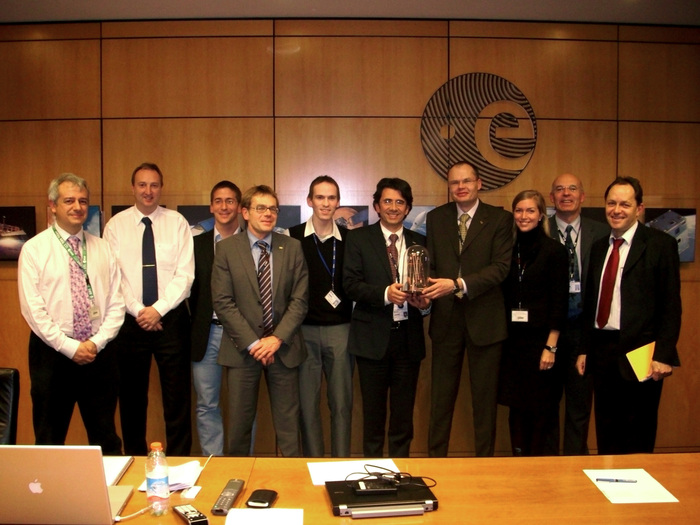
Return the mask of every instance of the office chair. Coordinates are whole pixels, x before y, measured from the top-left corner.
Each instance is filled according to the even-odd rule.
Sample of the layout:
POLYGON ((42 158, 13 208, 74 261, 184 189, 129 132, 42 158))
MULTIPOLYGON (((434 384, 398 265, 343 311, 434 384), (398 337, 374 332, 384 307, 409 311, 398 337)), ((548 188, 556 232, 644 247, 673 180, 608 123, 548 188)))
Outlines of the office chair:
POLYGON ((0 368, 0 444, 5 445, 16 445, 19 395, 19 370, 11 368, 0 368))

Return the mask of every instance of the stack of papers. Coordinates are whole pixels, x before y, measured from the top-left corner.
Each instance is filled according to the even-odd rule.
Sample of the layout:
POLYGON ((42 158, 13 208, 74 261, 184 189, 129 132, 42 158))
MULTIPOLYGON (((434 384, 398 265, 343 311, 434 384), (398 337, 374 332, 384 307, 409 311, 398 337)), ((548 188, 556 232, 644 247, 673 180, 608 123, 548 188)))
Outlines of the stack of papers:
MULTIPOLYGON (((199 461, 195 460, 176 466, 169 466, 169 486, 171 492, 179 490, 187 489, 195 485, 197 480, 203 469, 199 461)), ((139 487, 139 491, 146 492, 146 482, 145 478, 143 482, 139 487)))

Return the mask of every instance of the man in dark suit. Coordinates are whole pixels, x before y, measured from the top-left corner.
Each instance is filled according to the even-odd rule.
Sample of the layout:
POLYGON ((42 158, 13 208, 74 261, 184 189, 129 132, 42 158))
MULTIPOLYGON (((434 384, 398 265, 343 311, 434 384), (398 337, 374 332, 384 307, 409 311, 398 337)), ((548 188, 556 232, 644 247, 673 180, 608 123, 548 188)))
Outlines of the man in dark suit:
POLYGON ((210 211, 214 217, 214 229, 194 237, 195 276, 189 300, 192 321, 191 334, 191 352, 193 385, 197 396, 195 412, 197 429, 202 455, 223 455, 224 447, 223 421, 219 404, 221 387, 222 367, 217 362, 223 332, 223 328, 212 308, 211 277, 216 243, 241 231, 238 219, 238 208, 241 198, 241 190, 232 182, 225 180, 218 183, 212 188, 210 196, 210 211))
POLYGON ((408 294, 401 289, 405 274, 403 259, 407 249, 414 245, 424 245, 425 237, 403 227, 403 221, 411 210, 413 198, 410 185, 404 180, 396 178, 384 178, 379 181, 373 197, 373 205, 380 218, 379 222, 367 227, 348 231, 346 244, 343 285, 349 298, 356 302, 352 315, 347 351, 356 357, 363 403, 363 452, 366 458, 383 456, 387 411, 387 394, 389 398, 388 452, 390 457, 408 457, 413 436, 413 412, 420 364, 425 355, 425 345, 422 316, 428 313, 429 301, 421 296, 408 294))
POLYGON ((593 375, 597 442, 599 454, 652 453, 655 445, 659 405, 664 378, 672 374, 674 366, 680 366, 676 345, 679 337, 681 320, 680 267, 677 244, 672 236, 639 223, 644 208, 642 188, 638 180, 631 177, 618 177, 605 191, 605 213, 612 231, 610 236, 593 244, 584 305, 584 326, 590 327, 590 344, 584 346, 577 362, 579 373, 589 372, 593 375), (647 381, 638 381, 626 357, 626 353, 651 342, 655 343, 647 381))
POLYGON ((482 203, 477 196, 483 182, 475 168, 465 162, 458 162, 448 170, 448 187, 453 202, 438 207, 427 214, 427 245, 431 259, 431 284, 423 294, 434 302, 429 329, 432 342, 432 378, 429 455, 433 457, 447 456, 454 409, 459 387, 465 350, 468 357, 474 422, 476 456, 490 456, 494 454, 496 425, 498 380, 502 341, 507 338, 506 315, 501 285, 510 270, 513 240, 513 220, 511 212, 482 203))
MULTIPOLYGON (((551 238, 561 242, 567 249, 569 256, 569 302, 567 322, 560 334, 558 342, 558 361, 566 366, 560 368, 562 389, 560 395, 565 392, 565 417, 563 451, 564 455, 575 455, 588 454, 587 440, 592 402, 592 383, 589 376, 581 376, 576 369, 576 362, 582 334, 581 315, 586 273, 588 269, 590 250, 593 243, 609 234, 609 228, 603 223, 581 216, 581 205, 585 199, 584 187, 580 179, 573 174, 562 174, 553 181, 550 194, 550 199, 556 210, 554 215, 549 218, 551 238)), ((559 454, 559 420, 558 416, 551 431, 551 454, 559 454)))
POLYGON ((299 400, 298 367, 308 355, 299 329, 306 315, 308 306, 308 273, 300 241, 273 231, 279 211, 277 195, 267 186, 255 186, 245 192, 241 201, 241 212, 247 223, 247 231, 230 237, 218 243, 212 273, 212 295, 214 309, 226 333, 222 340, 218 361, 224 368, 228 391, 228 448, 231 455, 246 456, 250 449, 252 427, 256 414, 260 374, 265 373, 278 448, 284 456, 296 456, 300 454, 299 431, 299 400))

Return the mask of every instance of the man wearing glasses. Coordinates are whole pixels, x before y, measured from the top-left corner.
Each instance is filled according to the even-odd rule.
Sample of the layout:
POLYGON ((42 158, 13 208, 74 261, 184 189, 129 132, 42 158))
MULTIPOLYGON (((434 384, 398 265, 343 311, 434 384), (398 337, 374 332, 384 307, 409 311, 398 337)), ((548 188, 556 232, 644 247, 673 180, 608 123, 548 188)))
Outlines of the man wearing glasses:
MULTIPOLYGON (((581 376, 576 369, 576 362, 582 334, 582 300, 592 244, 610 233, 606 224, 581 216, 581 205, 585 198, 583 184, 577 176, 570 174, 562 174, 553 181, 550 194, 550 199, 556 210, 555 215, 549 218, 550 224, 550 235, 565 246, 569 254, 569 305, 567 322, 559 337, 557 359, 564 364, 562 383, 566 393, 565 404, 565 419, 563 449, 564 455, 575 455, 588 454, 587 442, 592 399, 592 384, 589 376, 581 376)), ((559 452, 559 423, 557 419, 556 425, 551 430, 553 455, 559 452)))
POLYGON ((212 273, 212 297, 214 310, 225 331, 221 344, 218 361, 223 367, 228 391, 228 416, 227 429, 228 451, 232 456, 246 456, 250 450, 252 429, 256 414, 260 377, 265 374, 278 446, 283 456, 300 456, 298 367, 307 356, 300 328, 308 310, 308 272, 301 245, 298 240, 273 232, 279 212, 277 195, 269 186, 259 185, 246 190, 241 200, 241 214, 247 222, 246 232, 223 239, 217 246, 212 273))
POLYGON ((459 388, 465 348, 469 365, 475 439, 476 456, 493 456, 495 447, 497 393, 502 341, 507 337, 506 314, 501 284, 508 274, 511 262, 513 238, 513 218, 510 212, 481 202, 478 197, 482 182, 476 169, 466 162, 458 162, 449 169, 447 176, 449 191, 452 201, 436 208, 427 214, 427 246, 431 259, 431 285, 424 290, 424 296, 434 301, 429 330, 432 341, 432 369, 431 410, 429 434, 429 456, 442 457, 447 455, 454 408, 459 388))

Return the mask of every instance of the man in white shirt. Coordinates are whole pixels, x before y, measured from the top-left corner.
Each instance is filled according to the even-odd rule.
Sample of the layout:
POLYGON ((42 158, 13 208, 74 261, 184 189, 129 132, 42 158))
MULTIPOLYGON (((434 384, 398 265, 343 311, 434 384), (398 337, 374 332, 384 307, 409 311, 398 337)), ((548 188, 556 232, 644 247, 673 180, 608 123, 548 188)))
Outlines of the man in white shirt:
POLYGON ((120 287, 120 277, 118 267, 107 242, 84 231, 83 226, 88 214, 89 191, 85 180, 73 174, 64 174, 51 182, 48 193, 50 208, 55 217, 54 225, 26 242, 21 252, 18 265, 18 285, 21 312, 32 330, 29 343, 29 363, 34 431, 37 445, 64 445, 74 406, 77 401, 90 445, 100 445, 105 455, 121 455, 121 441, 116 432, 114 420, 117 400, 117 381, 116 350, 110 342, 117 334, 123 322, 125 309, 120 287))
POLYGON ((168 455, 185 456, 190 454, 191 443, 189 326, 190 322, 185 300, 189 295, 194 276, 193 240, 188 223, 180 213, 159 206, 163 182, 162 173, 156 164, 145 163, 134 169, 131 180, 136 205, 115 215, 106 225, 104 234, 118 261, 122 276, 121 288, 126 304, 126 314, 124 324, 115 342, 119 350, 120 388, 119 395, 121 422, 125 453, 129 455, 147 455, 146 428, 150 364, 153 356, 158 366, 162 393, 168 455))

